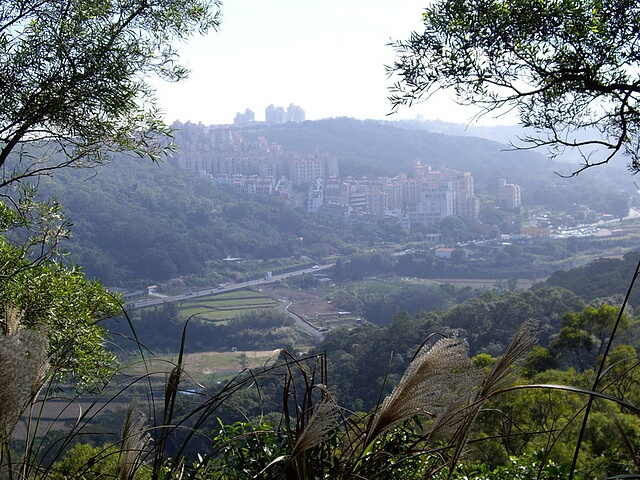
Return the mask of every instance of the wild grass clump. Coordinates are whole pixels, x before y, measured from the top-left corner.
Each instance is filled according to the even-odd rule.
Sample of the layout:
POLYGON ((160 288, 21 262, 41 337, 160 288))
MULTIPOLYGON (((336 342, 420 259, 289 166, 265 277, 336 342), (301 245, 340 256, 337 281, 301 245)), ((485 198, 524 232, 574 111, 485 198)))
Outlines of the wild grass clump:
POLYGON ((9 449, 9 442, 17 422, 25 410, 30 406, 40 390, 50 368, 48 356, 48 340, 45 334, 36 330, 23 329, 22 314, 17 308, 7 305, 4 309, 4 315, 2 323, 2 333, 0 337, 0 472, 5 470, 11 473, 17 467, 12 464, 11 453, 9 449))

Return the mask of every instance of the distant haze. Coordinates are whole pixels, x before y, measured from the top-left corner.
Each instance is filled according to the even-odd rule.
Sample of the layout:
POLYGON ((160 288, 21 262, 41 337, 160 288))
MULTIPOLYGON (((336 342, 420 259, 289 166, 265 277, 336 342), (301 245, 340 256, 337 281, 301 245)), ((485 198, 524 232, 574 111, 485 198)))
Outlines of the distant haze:
MULTIPOLYGON (((387 99, 393 80, 388 78, 384 66, 393 63, 394 51, 387 45, 388 41, 408 38, 412 30, 420 30, 422 8, 428 3, 414 0, 363 0, 311 2, 296 0, 244 0, 224 2, 221 29, 204 37, 191 38, 181 49, 181 61, 192 71, 189 80, 175 84, 154 81, 160 102, 169 122, 176 120, 208 124, 231 124, 237 112, 244 112, 246 108, 253 110, 257 121, 264 120, 265 107, 271 104, 286 107, 291 103, 303 107, 309 120, 345 116, 360 119, 384 119, 391 109, 387 99)), ((428 103, 404 109, 390 119, 414 118, 420 114, 423 118, 467 123, 475 112, 446 101, 443 97, 428 103)), ((487 117, 482 119, 483 124, 509 124, 508 118, 497 120, 487 117)))

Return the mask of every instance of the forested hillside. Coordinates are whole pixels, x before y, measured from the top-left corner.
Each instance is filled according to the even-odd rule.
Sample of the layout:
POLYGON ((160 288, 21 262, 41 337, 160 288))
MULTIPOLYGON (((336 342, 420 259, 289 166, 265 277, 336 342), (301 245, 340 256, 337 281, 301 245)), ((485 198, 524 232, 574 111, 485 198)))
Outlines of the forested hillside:
MULTIPOLYGON (((622 258, 601 258, 584 266, 567 270, 559 270, 555 272, 545 281, 545 285, 558 286, 570 290, 590 301, 600 299, 614 303, 621 302, 626 294, 633 279, 635 269, 640 257, 640 252, 636 251, 627 254, 622 258)), ((636 288, 630 291, 629 304, 632 308, 638 308, 640 304, 640 291, 636 288)))
MULTIPOLYGON (((515 179, 525 179, 524 173, 535 171, 534 177, 547 177, 558 166, 537 153, 506 151, 506 145, 474 137, 460 137, 418 130, 400 128, 392 124, 373 120, 363 121, 346 118, 338 118, 295 124, 276 125, 254 129, 255 134, 260 135, 287 148, 308 152, 316 149, 325 150, 338 157, 341 173, 345 175, 395 175, 401 172, 411 173, 414 159, 437 167, 445 163, 450 168, 473 172, 480 190, 486 190, 490 185, 507 172, 515 179)), ((247 135, 252 134, 249 128, 247 135)))
POLYGON ((384 378, 389 389, 394 385, 423 341, 432 334, 452 335, 454 332, 467 340, 472 354, 484 353, 497 356, 503 353, 515 332, 527 320, 535 319, 539 325, 539 341, 541 346, 548 348, 552 340, 562 328, 562 316, 568 312, 580 312, 586 305, 585 300, 565 289, 554 287, 548 287, 537 290, 514 293, 506 292, 499 294, 488 292, 445 311, 423 311, 413 315, 405 311, 397 314, 391 324, 383 326, 369 326, 349 331, 341 330, 329 333, 317 351, 326 351, 331 367, 333 388, 341 401, 353 408, 371 408, 377 400, 384 378))
POLYGON ((328 241, 340 248, 350 239, 345 229, 337 228, 330 222, 316 222, 279 199, 267 197, 255 202, 224 186, 218 186, 177 169, 169 163, 152 164, 129 158, 121 158, 96 175, 79 172, 67 171, 41 184, 41 193, 59 198, 73 222, 71 242, 65 245, 72 253, 71 260, 84 266, 88 275, 97 277, 110 285, 135 284, 145 285, 150 281, 164 281, 174 276, 201 273, 209 261, 220 260, 227 256, 247 255, 263 259, 300 254, 310 245, 328 241))

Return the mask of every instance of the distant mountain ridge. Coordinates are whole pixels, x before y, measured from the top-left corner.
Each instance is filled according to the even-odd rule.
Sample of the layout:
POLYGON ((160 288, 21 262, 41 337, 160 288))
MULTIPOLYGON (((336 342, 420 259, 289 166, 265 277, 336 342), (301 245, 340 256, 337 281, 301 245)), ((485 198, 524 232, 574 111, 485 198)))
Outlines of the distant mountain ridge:
POLYGON ((263 136, 271 142, 276 142, 285 148, 306 152, 325 150, 339 159, 341 175, 381 175, 394 176, 400 173, 412 173, 414 159, 436 167, 443 165, 452 168, 472 172, 481 184, 489 184, 508 171, 514 172, 526 183, 532 168, 540 169, 543 174, 553 174, 555 164, 536 152, 508 151, 506 145, 477 137, 455 136, 423 130, 403 128, 392 123, 369 120, 363 121, 346 118, 333 118, 324 120, 256 127, 243 130, 242 134, 251 137, 263 136))

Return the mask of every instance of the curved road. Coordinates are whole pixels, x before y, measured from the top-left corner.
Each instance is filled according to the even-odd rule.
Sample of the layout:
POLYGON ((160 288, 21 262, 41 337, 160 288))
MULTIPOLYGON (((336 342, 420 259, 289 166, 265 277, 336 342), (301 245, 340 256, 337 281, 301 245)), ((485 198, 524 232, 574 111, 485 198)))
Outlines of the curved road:
POLYGON ((286 299, 286 303, 280 299, 276 299, 281 303, 278 308, 284 312, 295 321, 296 325, 315 340, 319 342, 323 340, 325 334, 316 328, 307 323, 304 319, 289 310, 289 308, 293 303, 290 299, 286 299))

